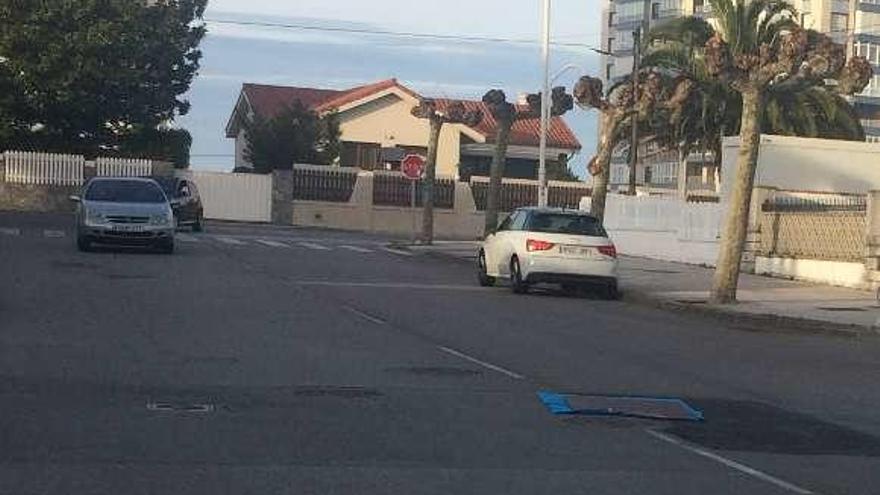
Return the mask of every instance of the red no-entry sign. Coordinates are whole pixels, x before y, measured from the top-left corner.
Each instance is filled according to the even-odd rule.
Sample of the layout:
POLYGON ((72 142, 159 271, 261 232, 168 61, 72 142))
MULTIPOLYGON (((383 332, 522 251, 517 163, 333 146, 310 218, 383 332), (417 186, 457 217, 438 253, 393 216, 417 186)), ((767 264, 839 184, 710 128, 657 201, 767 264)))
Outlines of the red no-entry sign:
POLYGON ((421 178, 425 164, 425 159, 419 155, 411 154, 405 156, 401 162, 401 171, 405 177, 411 180, 417 180, 421 178))

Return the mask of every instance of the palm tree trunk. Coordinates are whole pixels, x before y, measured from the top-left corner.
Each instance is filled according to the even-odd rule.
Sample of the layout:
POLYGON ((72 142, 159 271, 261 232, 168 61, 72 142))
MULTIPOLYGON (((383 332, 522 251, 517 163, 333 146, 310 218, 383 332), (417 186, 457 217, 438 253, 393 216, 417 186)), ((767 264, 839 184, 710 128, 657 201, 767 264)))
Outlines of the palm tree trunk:
POLYGON ((485 222, 484 235, 494 232, 497 229, 500 204, 500 196, 502 181, 506 160, 506 153, 513 120, 502 120, 498 122, 498 128, 496 136, 496 146, 490 169, 490 175, 485 214, 485 222))
POLYGON ((756 88, 742 91, 741 145, 738 153, 736 174, 730 195, 727 217, 725 221, 713 283, 711 298, 711 302, 722 304, 735 302, 740 265, 747 232, 750 205, 760 143, 760 108, 763 95, 756 88))
POLYGON ((604 216, 606 201, 607 191, 610 175, 610 165, 614 143, 612 138, 613 134, 616 129, 616 123, 613 116, 602 112, 600 126, 601 130, 598 149, 595 166, 599 171, 592 179, 591 202, 591 215, 595 217, 602 223, 604 222, 604 216))
POLYGON ((425 171, 423 181, 423 204, 422 227, 421 241, 425 244, 432 244, 434 235, 434 191, 436 172, 436 165, 440 133, 442 129, 443 121, 439 118, 434 117, 429 120, 430 124, 430 130, 425 171))
POLYGON ((683 143, 681 143, 678 150, 678 172, 677 176, 678 188, 678 196, 685 201, 687 200, 687 174, 689 150, 687 146, 683 143))

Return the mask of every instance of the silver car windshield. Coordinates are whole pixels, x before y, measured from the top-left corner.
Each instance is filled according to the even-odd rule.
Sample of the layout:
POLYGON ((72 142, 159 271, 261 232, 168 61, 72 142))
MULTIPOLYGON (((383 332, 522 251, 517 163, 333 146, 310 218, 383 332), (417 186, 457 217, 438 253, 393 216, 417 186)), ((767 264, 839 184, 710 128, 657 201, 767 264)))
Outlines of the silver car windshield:
POLYGON ((86 191, 85 199, 89 201, 132 203, 162 203, 167 201, 165 196, 161 189, 156 185, 149 182, 139 181, 105 181, 94 181, 86 191))

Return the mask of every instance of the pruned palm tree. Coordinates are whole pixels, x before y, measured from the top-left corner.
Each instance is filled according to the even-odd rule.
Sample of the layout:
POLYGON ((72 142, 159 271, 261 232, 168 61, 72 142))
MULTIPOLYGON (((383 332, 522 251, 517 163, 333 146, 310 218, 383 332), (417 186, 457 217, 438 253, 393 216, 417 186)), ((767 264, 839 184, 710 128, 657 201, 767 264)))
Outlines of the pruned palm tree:
POLYGON ((665 40, 666 44, 647 57, 648 63, 680 70, 692 77, 701 91, 713 92, 719 89, 732 95, 725 102, 739 102, 738 122, 725 122, 736 125, 741 141, 727 216, 724 226, 712 291, 712 301, 719 303, 735 302, 738 275, 745 238, 761 130, 814 136, 858 138, 863 133, 842 96, 863 90, 872 75, 870 64, 860 56, 847 61, 842 47, 823 34, 805 31, 793 21, 795 13, 793 6, 784 0, 708 0, 718 23, 716 29, 695 18, 685 18, 677 24, 655 32, 654 38, 665 40), (836 80, 836 84, 827 84, 827 80, 836 80))

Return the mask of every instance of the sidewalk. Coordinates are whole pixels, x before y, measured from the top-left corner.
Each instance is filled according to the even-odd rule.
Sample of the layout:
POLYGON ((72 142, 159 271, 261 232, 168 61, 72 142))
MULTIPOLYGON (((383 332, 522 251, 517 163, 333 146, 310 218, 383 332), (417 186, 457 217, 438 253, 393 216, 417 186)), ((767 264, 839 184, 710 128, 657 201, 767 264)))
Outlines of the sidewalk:
MULTIPOLYGON (((719 316, 738 325, 747 325, 759 330, 771 326, 775 328, 792 328, 853 334, 872 334, 880 324, 880 305, 872 292, 745 274, 740 275, 737 305, 712 305, 707 302, 714 269, 692 265, 641 258, 621 256, 619 270, 620 283, 626 300, 651 303, 675 309, 684 309, 719 316)), ((478 243, 469 241, 439 241, 431 246, 404 246, 414 252, 455 259, 464 262, 473 263, 478 243)))

